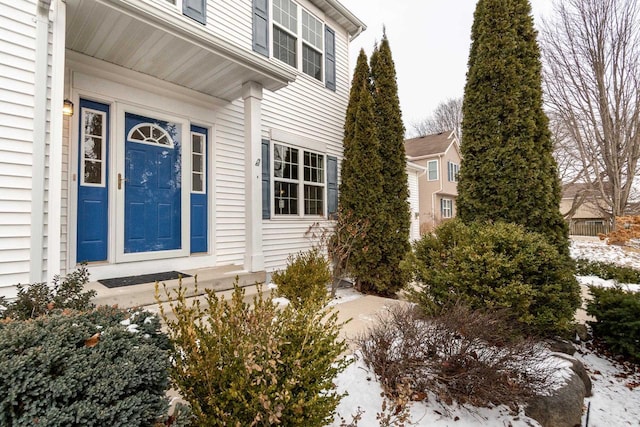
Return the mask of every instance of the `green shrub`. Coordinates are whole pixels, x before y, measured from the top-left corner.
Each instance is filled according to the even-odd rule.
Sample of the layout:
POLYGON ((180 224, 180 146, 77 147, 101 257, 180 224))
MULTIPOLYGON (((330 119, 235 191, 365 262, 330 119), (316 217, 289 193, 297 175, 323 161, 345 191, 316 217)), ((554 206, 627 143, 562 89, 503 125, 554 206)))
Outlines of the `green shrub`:
POLYGON ((614 353, 630 357, 636 361, 640 361, 640 293, 626 291, 618 287, 610 288, 593 287, 589 288, 593 298, 587 304, 587 313, 596 318, 596 322, 590 322, 593 330, 594 337, 601 339, 614 353))
POLYGON ((312 304, 305 304, 298 309, 291 304, 280 310, 271 297, 265 299, 260 291, 251 305, 244 302, 244 292, 236 285, 230 301, 219 297, 212 290, 206 290, 205 302, 201 305, 197 299, 187 303, 185 291, 181 286, 170 298, 170 304, 175 320, 171 319, 162 309, 161 313, 166 323, 173 346, 171 376, 173 384, 190 404, 198 426, 248 426, 253 425, 324 426, 332 420, 332 415, 342 396, 335 391, 332 379, 348 365, 345 356, 340 356, 346 349, 346 344, 338 339, 340 327, 336 314, 312 304))
POLYGON ((289 255, 288 264, 284 271, 277 271, 273 273, 272 280, 278 287, 276 291, 277 295, 287 298, 294 306, 299 307, 309 301, 316 303, 324 301, 327 297, 327 287, 331 284, 332 276, 328 261, 317 249, 312 249, 308 251, 299 253, 294 257, 289 255))
POLYGON ((108 307, 101 307, 94 311, 81 313, 69 310, 24 321, 6 320, 0 322, 0 426, 148 426, 167 413, 168 403, 165 393, 168 387, 168 368, 167 339, 161 334, 158 317, 139 310, 126 311, 108 307))
POLYGON ((574 276, 573 264, 570 258, 559 255, 557 249, 546 241, 543 235, 527 232, 522 226, 506 223, 484 224, 477 223, 466 225, 457 219, 445 223, 436 229, 434 234, 425 236, 415 244, 414 271, 418 289, 412 292, 413 299, 429 312, 437 314, 438 308, 459 300, 476 309, 507 309, 511 311, 515 319, 535 334, 546 335, 564 332, 568 330, 580 301, 579 286, 574 276))
POLYGON ((576 274, 583 276, 596 276, 606 280, 615 280, 621 283, 640 283, 640 271, 630 267, 619 266, 614 264, 600 261, 592 261, 585 259, 576 259, 576 274))
POLYGON ((84 286, 89 280, 89 273, 84 265, 78 269, 68 274, 62 281, 59 276, 55 276, 50 287, 47 283, 37 283, 25 286, 18 283, 18 295, 16 300, 12 302, 0 301, 0 305, 5 306, 4 310, 0 309, 0 318, 5 317, 21 320, 38 317, 60 309, 70 309, 84 311, 95 307, 90 301, 95 295, 95 290, 83 292, 84 286))

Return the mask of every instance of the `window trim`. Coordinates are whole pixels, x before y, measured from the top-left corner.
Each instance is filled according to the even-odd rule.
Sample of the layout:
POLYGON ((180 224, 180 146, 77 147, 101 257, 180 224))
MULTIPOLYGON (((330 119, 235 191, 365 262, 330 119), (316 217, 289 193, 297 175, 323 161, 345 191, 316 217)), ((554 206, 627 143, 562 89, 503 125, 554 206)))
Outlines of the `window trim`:
POLYGON ((325 218, 327 214, 328 202, 328 195, 327 172, 328 174, 327 154, 321 151, 280 141, 272 140, 270 146, 270 176, 271 180, 270 187, 271 193, 269 202, 271 207, 271 219, 315 218, 325 218), (290 149, 297 150, 298 179, 278 177, 275 174, 275 166, 276 146, 281 146, 290 149), (297 185, 297 214, 279 214, 276 203, 276 181, 288 183, 292 183, 297 185), (304 161, 305 153, 316 155, 322 159, 322 171, 321 176, 322 182, 307 181, 304 176, 305 170, 305 165, 304 161), (322 214, 306 214, 305 186, 321 187, 322 201, 322 214))
POLYGON ((80 159, 80 186, 103 188, 106 186, 106 137, 107 127, 106 123, 107 113, 102 111, 86 107, 82 107, 80 118, 81 123, 80 146, 79 161, 80 159), (101 149, 101 159, 96 161, 101 164, 101 170, 100 183, 91 183, 85 182, 85 162, 88 160, 85 156, 85 144, 86 140, 85 115, 88 112, 102 116, 102 131, 100 136, 102 140, 101 149))
POLYGON ((441 217, 444 219, 449 219, 453 217, 453 200, 448 198, 442 198, 441 201, 441 217), (448 211, 448 215, 446 214, 448 211))
POLYGON ((438 160, 436 159, 434 160, 429 160, 427 163, 427 169, 426 173, 427 177, 427 181, 438 181, 439 179, 439 171, 438 160), (432 179, 430 175, 431 173, 430 168, 432 163, 435 163, 435 178, 432 179))

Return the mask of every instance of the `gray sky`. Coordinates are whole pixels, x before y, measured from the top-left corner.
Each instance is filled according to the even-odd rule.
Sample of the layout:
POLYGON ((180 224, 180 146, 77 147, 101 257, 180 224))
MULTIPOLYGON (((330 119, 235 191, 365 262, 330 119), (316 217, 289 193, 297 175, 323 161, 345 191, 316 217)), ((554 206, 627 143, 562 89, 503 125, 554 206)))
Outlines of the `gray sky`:
MULTIPOLYGON (((410 123, 423 119, 430 115, 439 103, 449 98, 462 97, 464 89, 470 40, 470 33, 476 0, 341 0, 343 4, 367 25, 367 29, 350 44, 350 64, 353 69, 358 53, 362 47, 369 58, 375 42, 381 39, 383 25, 385 25, 396 67, 399 95, 404 120, 407 130, 411 130, 410 123)), ((552 0, 531 0, 532 8, 537 25, 541 16, 548 16, 552 9, 552 0)))

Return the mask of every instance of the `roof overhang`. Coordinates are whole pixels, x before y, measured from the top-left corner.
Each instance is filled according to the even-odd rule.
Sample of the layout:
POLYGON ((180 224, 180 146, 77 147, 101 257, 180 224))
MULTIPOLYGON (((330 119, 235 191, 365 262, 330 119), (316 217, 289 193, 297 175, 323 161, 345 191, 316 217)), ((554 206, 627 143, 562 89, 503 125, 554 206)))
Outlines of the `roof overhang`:
POLYGON ((214 35, 203 26, 177 12, 176 7, 168 2, 152 2, 148 0, 67 0, 66 48, 73 51, 227 101, 235 100, 241 96, 243 83, 254 80, 268 90, 275 91, 286 86, 296 78, 296 73, 248 49, 244 49, 214 35))
POLYGON ((343 5, 338 0, 311 0, 311 2, 321 9, 328 16, 335 21, 341 26, 345 28, 353 40, 356 37, 367 28, 365 24, 343 5))

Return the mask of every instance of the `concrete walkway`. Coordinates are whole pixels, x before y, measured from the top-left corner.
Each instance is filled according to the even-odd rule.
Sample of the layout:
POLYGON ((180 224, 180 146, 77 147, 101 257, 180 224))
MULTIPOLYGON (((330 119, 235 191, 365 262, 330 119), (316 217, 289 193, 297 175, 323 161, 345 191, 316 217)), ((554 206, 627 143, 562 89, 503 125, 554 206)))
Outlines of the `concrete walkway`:
POLYGON ((369 295, 363 295, 342 303, 338 298, 334 306, 338 314, 338 320, 341 322, 347 322, 342 329, 342 336, 347 342, 351 351, 357 349, 356 339, 365 333, 381 319, 386 315, 391 307, 400 304, 406 304, 407 302, 400 299, 392 299, 369 295))

